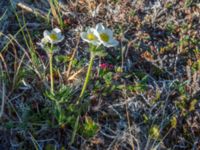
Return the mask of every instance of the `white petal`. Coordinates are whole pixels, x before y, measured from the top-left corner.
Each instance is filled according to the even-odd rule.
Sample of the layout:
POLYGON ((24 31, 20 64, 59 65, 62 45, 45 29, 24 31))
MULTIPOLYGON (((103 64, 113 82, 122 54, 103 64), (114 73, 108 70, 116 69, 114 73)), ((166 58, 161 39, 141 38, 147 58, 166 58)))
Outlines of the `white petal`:
POLYGON ((51 42, 54 44, 56 44, 62 42, 64 38, 64 36, 62 36, 57 40, 51 42))
POLYGON ((108 29, 105 29, 104 33, 105 33, 110 37, 108 38, 113 38, 113 31, 107 28, 108 29))
POLYGON ((62 33, 60 32, 58 32, 52 31, 53 34, 57 34, 56 35, 58 39, 62 37, 62 33))
POLYGON ((93 32, 95 36, 99 39, 100 39, 100 33, 102 32, 99 32, 95 29, 93 32))
POLYGON ((59 28, 55 28, 51 31, 56 33, 58 33, 56 34, 61 33, 61 30, 59 28))
POLYGON ((101 43, 97 40, 91 40, 93 41, 85 39, 83 40, 94 45, 101 45, 101 43))
POLYGON ((63 34, 60 38, 60 42, 64 40, 65 36, 63 34))
POLYGON ((46 40, 47 39, 49 43, 53 44, 54 41, 52 40, 50 36, 46 36, 46 40))
POLYGON ((64 36, 62 34, 61 37, 59 37, 58 41, 61 42, 64 40, 64 36))
POLYGON ((57 40, 59 40, 63 38, 63 35, 61 34, 57 34, 57 40))
POLYGON ((89 28, 87 31, 87 33, 93 33, 97 30, 94 28, 89 28))
POLYGON ((44 37, 41 41, 42 45, 43 44, 49 43, 47 42, 49 41, 47 37, 44 37))
POLYGON ((112 44, 112 47, 114 47, 118 45, 119 43, 117 40, 113 39, 108 42, 111 46, 112 44))
POLYGON ((119 43, 117 40, 113 39, 112 39, 108 42, 103 42, 102 44, 106 47, 114 47, 118 45, 119 43))
POLYGON ((87 40, 87 33, 86 32, 82 32, 80 35, 82 39, 83 40, 87 40))
POLYGON ((113 46, 108 43, 104 42, 102 43, 105 47, 109 47, 108 48, 113 46))
POLYGON ((50 32, 47 30, 46 29, 43 33, 43 35, 44 37, 49 36, 50 32))
POLYGON ((64 35, 60 34, 58 35, 57 36, 57 37, 60 42, 64 39, 64 35))
POLYGON ((106 29, 105 28, 102 23, 99 23, 97 24, 95 30, 96 28, 97 32, 102 32, 106 29))

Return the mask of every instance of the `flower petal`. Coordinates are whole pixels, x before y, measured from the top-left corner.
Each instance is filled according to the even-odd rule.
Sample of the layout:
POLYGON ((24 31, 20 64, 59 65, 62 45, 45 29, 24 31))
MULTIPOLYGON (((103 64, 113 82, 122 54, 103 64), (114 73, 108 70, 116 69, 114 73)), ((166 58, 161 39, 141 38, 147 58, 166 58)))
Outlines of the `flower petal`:
POLYGON ((51 31, 58 34, 62 32, 61 31, 59 28, 55 28, 51 31))
POLYGON ((113 39, 112 39, 108 42, 104 42, 102 43, 104 46, 109 48, 110 47, 114 47, 118 45, 119 43, 117 40, 113 39))
POLYGON ((86 32, 82 32, 80 35, 83 41, 84 39, 84 41, 87 40, 88 42, 87 37, 87 33, 86 32))
POLYGON ((107 28, 107 30, 106 28, 104 32, 110 37, 111 40, 113 37, 113 31, 107 28))
POLYGON ((88 28, 87 31, 87 33, 94 33, 96 29, 94 28, 88 28))
POLYGON ((108 42, 111 46, 112 44, 112 47, 114 47, 118 45, 120 43, 117 41, 118 40, 112 39, 108 42))
POLYGON ((43 35, 44 37, 49 36, 50 32, 47 30, 46 29, 43 33, 43 35))
POLYGON ((105 47, 109 47, 108 48, 113 46, 108 43, 104 42, 102 43, 105 47))
POLYGON ((42 44, 47 44, 49 41, 47 37, 44 37, 41 41, 42 44))
POLYGON ((99 32, 95 29, 93 32, 95 36, 99 39, 100 39, 100 32, 99 32))
POLYGON ((47 39, 49 43, 54 44, 54 42, 51 38, 50 36, 46 36, 46 40, 47 39))
POLYGON ((106 29, 105 28, 102 23, 98 23, 95 28, 97 32, 102 32, 106 29))
POLYGON ((57 40, 53 41, 51 41, 52 44, 56 44, 62 42, 64 40, 64 36, 60 35, 62 36, 57 40))

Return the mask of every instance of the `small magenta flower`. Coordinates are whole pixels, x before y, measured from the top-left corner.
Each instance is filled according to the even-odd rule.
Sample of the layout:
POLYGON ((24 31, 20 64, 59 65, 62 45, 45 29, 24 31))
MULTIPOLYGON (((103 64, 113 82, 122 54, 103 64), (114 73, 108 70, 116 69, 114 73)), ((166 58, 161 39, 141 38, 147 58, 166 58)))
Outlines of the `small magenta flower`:
POLYGON ((99 65, 100 68, 104 70, 108 68, 108 64, 104 63, 103 63, 99 65))
POLYGON ((113 67, 113 65, 111 64, 103 63, 98 66, 103 70, 110 69, 114 68, 113 67))

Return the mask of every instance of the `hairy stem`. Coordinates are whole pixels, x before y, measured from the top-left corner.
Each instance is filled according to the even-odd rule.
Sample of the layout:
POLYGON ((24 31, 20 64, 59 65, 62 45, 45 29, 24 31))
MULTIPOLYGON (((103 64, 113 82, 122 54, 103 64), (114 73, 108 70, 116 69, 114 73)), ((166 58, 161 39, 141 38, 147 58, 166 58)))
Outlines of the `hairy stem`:
POLYGON ((52 45, 50 50, 49 57, 49 61, 50 69, 50 73, 51 87, 51 93, 54 94, 54 83, 53 70, 53 47, 52 45))
POLYGON ((87 72, 85 80, 81 93, 79 97, 78 104, 80 102, 86 89, 87 85, 88 84, 91 72, 94 60, 94 56, 91 52, 90 59, 90 60, 87 72))

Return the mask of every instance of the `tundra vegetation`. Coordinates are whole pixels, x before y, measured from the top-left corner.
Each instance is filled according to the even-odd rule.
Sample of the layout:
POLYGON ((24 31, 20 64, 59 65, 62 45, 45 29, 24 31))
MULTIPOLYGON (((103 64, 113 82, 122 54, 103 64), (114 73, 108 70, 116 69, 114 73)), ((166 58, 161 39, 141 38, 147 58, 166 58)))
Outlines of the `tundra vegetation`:
POLYGON ((200 4, 199 0, 0 0, 0 11, 0 149, 5 150, 108 150, 200 150, 200 4))

